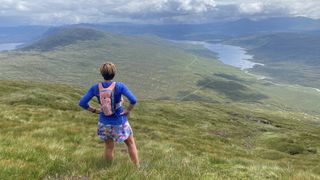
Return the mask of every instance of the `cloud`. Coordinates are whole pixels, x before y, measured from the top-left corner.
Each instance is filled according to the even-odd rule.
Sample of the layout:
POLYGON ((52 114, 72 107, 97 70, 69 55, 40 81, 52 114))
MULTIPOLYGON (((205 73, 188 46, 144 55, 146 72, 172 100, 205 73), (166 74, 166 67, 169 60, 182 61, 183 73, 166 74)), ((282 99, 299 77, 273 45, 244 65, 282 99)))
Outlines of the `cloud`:
POLYGON ((252 14, 261 13, 263 10, 263 3, 259 2, 255 2, 251 3, 241 3, 239 6, 239 11, 242 13, 252 14))
POLYGON ((0 19, 23 19, 23 23, 28 24, 46 24, 55 25, 75 23, 93 23, 116 22, 156 23, 193 23, 208 22, 225 19, 230 19, 246 17, 251 18, 285 16, 302 16, 314 18, 320 18, 320 1, 316 0, 89 0, 79 0, 75 1, 71 0, 1 0, 0 7, 0 19))
POLYGON ((122 5, 117 8, 116 7, 116 11, 121 12, 133 13, 148 12, 154 11, 155 12, 173 12, 171 11, 179 12, 198 13, 205 12, 215 7, 216 3, 215 0, 139 0, 141 1, 135 0, 130 0, 124 5, 122 5))
POLYGON ((288 14, 295 16, 304 16, 314 18, 320 18, 320 1, 316 0, 305 0, 295 1, 283 0, 280 2, 283 7, 287 6, 288 14))
POLYGON ((255 1, 245 2, 241 1, 241 4, 240 2, 236 2, 235 4, 239 4, 239 11, 246 14, 250 14, 254 15, 259 14, 266 14, 271 16, 281 14, 289 16, 301 16, 318 19, 320 18, 320 1, 316 0, 265 0, 263 1, 255 1))

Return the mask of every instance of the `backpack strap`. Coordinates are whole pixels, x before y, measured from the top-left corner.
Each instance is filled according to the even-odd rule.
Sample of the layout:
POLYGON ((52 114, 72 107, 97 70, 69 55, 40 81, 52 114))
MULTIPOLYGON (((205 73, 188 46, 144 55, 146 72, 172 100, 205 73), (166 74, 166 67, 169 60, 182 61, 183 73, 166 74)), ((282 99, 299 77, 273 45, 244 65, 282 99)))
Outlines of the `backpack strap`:
POLYGON ((106 89, 114 90, 116 83, 117 82, 112 82, 112 84, 106 89))
POLYGON ((102 89, 114 90, 116 83, 117 82, 112 82, 112 83, 108 88, 104 88, 102 84, 102 83, 103 82, 99 83, 99 91, 104 90, 102 89))
POLYGON ((100 82, 98 86, 99 88, 99 93, 103 88, 104 90, 104 88, 102 84, 102 82, 100 82))

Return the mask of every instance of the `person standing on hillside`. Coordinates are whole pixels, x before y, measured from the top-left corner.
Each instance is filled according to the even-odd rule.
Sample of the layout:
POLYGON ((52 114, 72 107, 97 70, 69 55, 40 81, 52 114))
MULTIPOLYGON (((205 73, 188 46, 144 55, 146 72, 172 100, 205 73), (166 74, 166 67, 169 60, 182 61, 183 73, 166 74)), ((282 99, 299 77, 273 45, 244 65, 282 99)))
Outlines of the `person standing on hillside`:
POLYGON ((106 160, 112 162, 114 154, 114 142, 125 142, 128 148, 128 152, 131 159, 133 163, 137 166, 139 166, 139 162, 137 150, 131 127, 127 119, 129 114, 133 109, 137 101, 136 97, 134 95, 124 83, 120 82, 114 82, 113 79, 116 73, 116 68, 114 64, 110 62, 106 62, 100 66, 100 72, 105 81, 97 83, 92 86, 80 100, 79 105, 83 108, 93 113, 99 114, 99 118, 97 134, 101 140, 105 141, 105 147, 104 156, 106 160), (92 96, 96 96, 102 108, 98 109, 94 108, 89 105, 89 101, 94 97, 92 96), (122 94, 130 101, 130 105, 125 109, 122 105, 122 94))

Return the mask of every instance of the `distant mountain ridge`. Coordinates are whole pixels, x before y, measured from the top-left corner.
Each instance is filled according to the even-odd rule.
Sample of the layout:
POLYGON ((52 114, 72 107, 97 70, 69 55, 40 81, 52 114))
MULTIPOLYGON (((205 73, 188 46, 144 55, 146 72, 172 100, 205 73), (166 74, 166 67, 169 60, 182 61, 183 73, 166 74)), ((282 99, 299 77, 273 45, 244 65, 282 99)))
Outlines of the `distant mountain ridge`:
MULTIPOLYGON (((279 32, 303 32, 316 33, 320 31, 320 20, 318 20, 302 17, 277 17, 275 18, 270 18, 258 20, 242 19, 231 21, 225 21, 212 23, 200 24, 143 24, 121 23, 93 24, 87 23, 62 26, 60 27, 82 27, 84 26, 102 30, 119 34, 151 34, 165 38, 174 39, 205 40, 212 40, 217 39, 261 34, 265 34, 279 32)), ((49 26, 20 26, 18 27, 0 27, 0 35, 2 38, 0 42, 27 42, 38 39, 44 32, 50 28, 49 26)), ((51 30, 56 28, 51 26, 51 30)))
POLYGON ((128 34, 152 34, 157 35, 164 38, 181 39, 206 40, 217 38, 223 38, 243 36, 272 33, 279 32, 305 32, 316 31, 320 30, 320 20, 316 20, 308 18, 302 17, 280 17, 276 18, 270 18, 258 20, 242 19, 234 21, 220 22, 204 24, 176 24, 154 25, 143 25, 118 23, 112 24, 99 25, 91 24, 85 24, 90 26, 107 31, 128 34))

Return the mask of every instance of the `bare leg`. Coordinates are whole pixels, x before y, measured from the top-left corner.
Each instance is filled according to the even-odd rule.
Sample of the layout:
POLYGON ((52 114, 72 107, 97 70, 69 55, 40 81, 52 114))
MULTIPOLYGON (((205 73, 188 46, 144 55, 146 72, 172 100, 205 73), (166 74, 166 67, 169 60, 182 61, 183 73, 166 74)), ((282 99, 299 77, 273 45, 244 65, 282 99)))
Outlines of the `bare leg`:
POLYGON ((129 137, 129 138, 124 141, 128 148, 128 152, 131 159, 134 164, 139 167, 139 163, 138 154, 136 146, 135 141, 132 135, 130 136, 129 137))
POLYGON ((105 141, 105 151, 104 155, 106 160, 110 162, 114 161, 113 160, 114 150, 114 143, 113 139, 109 138, 105 141))

